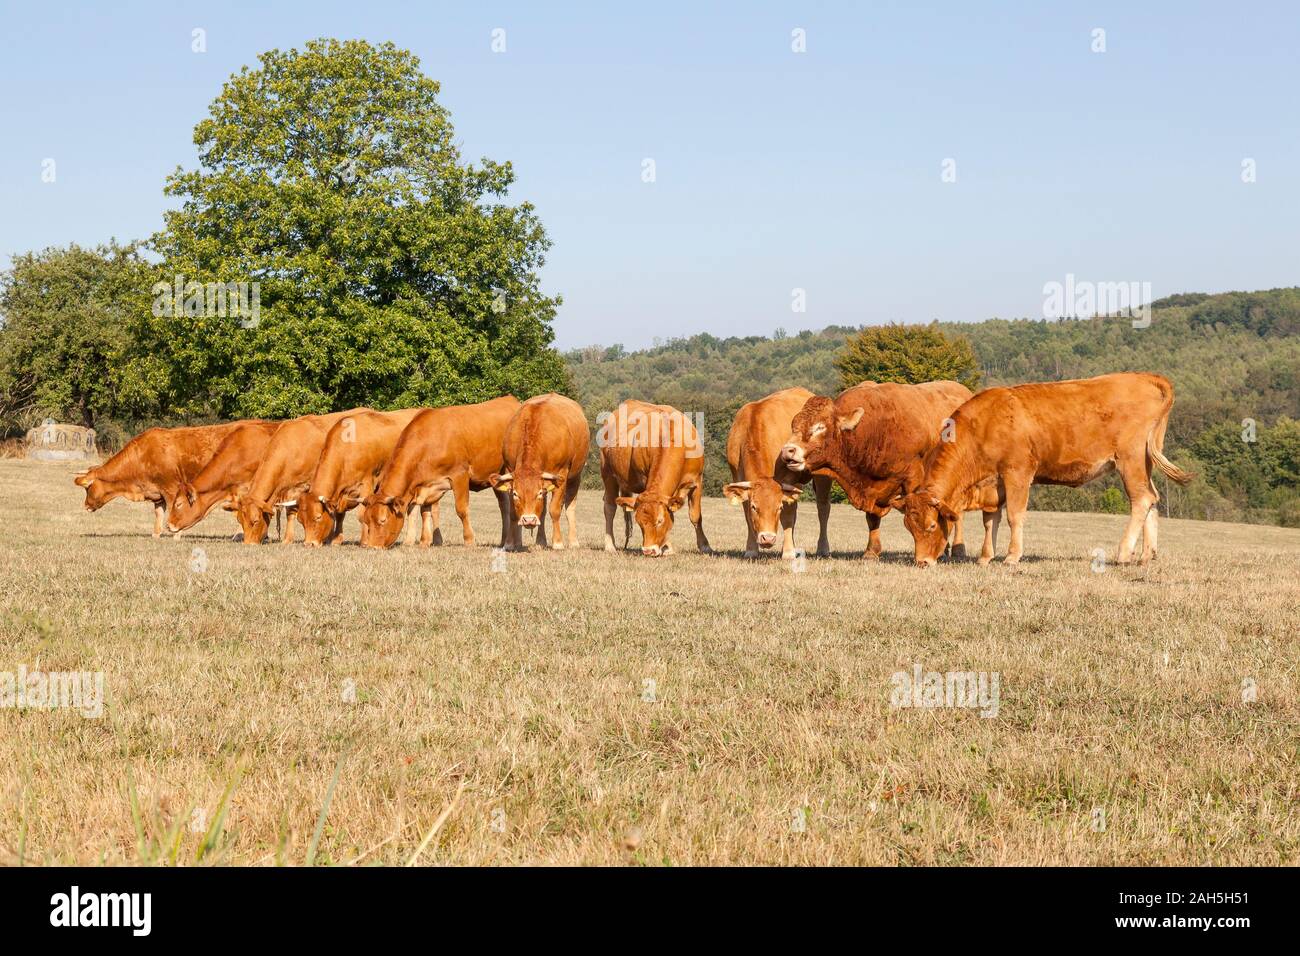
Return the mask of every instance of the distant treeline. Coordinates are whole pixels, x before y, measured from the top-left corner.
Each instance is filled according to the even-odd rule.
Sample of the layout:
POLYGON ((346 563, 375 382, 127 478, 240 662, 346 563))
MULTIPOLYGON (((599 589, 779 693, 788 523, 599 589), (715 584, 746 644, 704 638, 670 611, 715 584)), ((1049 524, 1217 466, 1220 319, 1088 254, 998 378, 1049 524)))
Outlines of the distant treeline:
MULTIPOLYGON (((1087 377, 1114 371, 1152 371, 1170 378, 1177 393, 1165 450, 1176 463, 1199 476, 1183 489, 1157 479, 1163 498, 1160 508, 1172 516, 1300 526, 1300 287, 1257 292, 1177 295, 1153 302, 1150 327, 1135 328, 1129 316, 1063 320, 993 319, 979 323, 939 323, 944 334, 969 340, 983 373, 983 387, 1087 377)), ((706 334, 671 340, 660 347, 628 353, 619 345, 574 350, 565 355, 579 398, 592 417, 630 397, 670 404, 686 412, 702 414, 705 425, 707 491, 715 495, 730 476, 725 460, 725 439, 739 406, 781 388, 800 385, 829 396, 840 390, 834 359, 856 328, 831 326, 818 332, 722 339, 706 334)), ((1036 487, 1033 507, 1052 510, 1127 511, 1114 476, 1080 489, 1036 487)), ((590 469, 588 481, 598 485, 598 469, 590 469)))

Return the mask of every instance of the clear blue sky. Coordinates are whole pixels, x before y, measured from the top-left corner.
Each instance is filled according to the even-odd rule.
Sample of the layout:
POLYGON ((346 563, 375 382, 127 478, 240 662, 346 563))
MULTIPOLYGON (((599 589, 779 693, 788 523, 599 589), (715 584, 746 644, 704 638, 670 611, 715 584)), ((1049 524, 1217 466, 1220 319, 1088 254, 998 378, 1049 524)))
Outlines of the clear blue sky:
POLYGON ((147 237, 160 226, 165 174, 196 162, 191 132, 226 77, 270 47, 289 48, 317 36, 390 40, 417 53, 442 90, 467 156, 513 161, 518 177, 513 197, 534 201, 554 243, 542 284, 565 299, 555 326, 560 347, 620 341, 630 347, 700 331, 732 336, 848 324, 1042 315, 1043 283, 1065 279, 1150 282, 1154 294, 1300 284, 1300 8, 1294 3, 831 3, 386 3, 5 3, 0 14, 0 258, 49 245, 147 237), (193 28, 207 30, 207 53, 190 52, 193 28), (806 29, 807 53, 790 51, 794 28, 806 29), (506 53, 491 52, 491 30, 506 30, 506 53), (41 163, 56 159, 57 182, 41 183, 41 163), (1257 182, 1240 181, 1244 158, 1257 161, 1257 182), (807 312, 791 311, 793 288, 806 289, 807 312), (655 159, 657 182, 642 183, 642 159, 655 159), (941 182, 941 163, 956 160, 957 182, 941 182), (1106 53, 1092 53, 1094 28, 1105 29, 1106 53))

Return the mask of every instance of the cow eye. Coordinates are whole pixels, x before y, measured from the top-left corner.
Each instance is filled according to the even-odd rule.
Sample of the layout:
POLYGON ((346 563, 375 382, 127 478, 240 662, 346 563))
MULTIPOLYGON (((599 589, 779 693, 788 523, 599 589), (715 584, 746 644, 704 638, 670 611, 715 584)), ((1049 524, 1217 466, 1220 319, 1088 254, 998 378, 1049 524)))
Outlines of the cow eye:
POLYGON ((927 531, 933 532, 937 527, 937 522, 933 522, 928 526, 927 531))

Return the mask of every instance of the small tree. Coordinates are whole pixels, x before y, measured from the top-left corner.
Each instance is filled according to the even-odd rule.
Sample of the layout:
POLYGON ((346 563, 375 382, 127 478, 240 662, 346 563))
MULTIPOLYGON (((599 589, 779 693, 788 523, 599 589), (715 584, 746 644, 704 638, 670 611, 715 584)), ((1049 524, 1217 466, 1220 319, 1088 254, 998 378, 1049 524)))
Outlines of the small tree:
POLYGON ((71 246, 18 255, 0 281, 0 413, 10 427, 48 416, 93 427, 101 416, 137 417, 150 411, 156 390, 136 360, 131 327, 134 316, 147 307, 151 267, 138 256, 134 247, 113 243, 93 249, 71 246))
POLYGON ((842 388, 848 388, 862 381, 889 382, 912 384, 938 380, 955 380, 973 390, 978 387, 981 375, 978 363, 968 340, 963 337, 948 338, 935 323, 928 326, 910 326, 898 324, 868 328, 849 338, 833 363, 840 376, 842 388))

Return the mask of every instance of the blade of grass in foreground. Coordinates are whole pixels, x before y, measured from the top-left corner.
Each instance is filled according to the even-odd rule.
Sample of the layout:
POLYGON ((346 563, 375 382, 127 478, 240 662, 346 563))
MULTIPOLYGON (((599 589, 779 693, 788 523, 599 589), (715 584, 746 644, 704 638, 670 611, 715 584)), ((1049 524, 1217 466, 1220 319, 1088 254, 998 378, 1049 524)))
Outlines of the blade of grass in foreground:
POLYGON ((347 756, 346 748, 339 759, 328 787, 323 802, 308 849, 305 864, 310 867, 314 864, 317 850, 324 826, 328 811, 342 768, 347 756))

